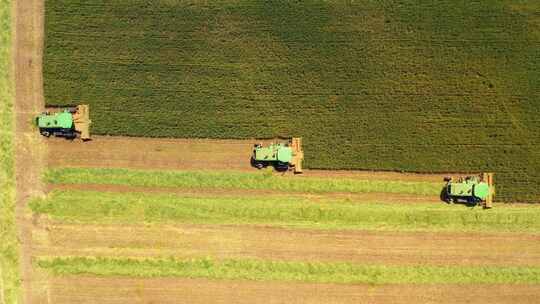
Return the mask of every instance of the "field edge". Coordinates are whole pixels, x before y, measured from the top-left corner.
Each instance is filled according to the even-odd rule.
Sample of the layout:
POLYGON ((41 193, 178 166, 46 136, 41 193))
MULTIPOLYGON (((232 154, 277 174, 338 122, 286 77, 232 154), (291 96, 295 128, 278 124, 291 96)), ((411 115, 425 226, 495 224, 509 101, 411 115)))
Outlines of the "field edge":
POLYGON ((5 304, 17 303, 20 291, 19 252, 20 246, 17 234, 15 204, 15 198, 14 148, 14 119, 13 110, 14 66, 12 60, 12 42, 15 38, 13 25, 14 17, 14 3, 10 0, 0 0, 0 19, 7 28, 0 29, 0 153, 2 157, 0 164, 0 208, 0 228, 2 232, 0 240, 0 303, 5 304))

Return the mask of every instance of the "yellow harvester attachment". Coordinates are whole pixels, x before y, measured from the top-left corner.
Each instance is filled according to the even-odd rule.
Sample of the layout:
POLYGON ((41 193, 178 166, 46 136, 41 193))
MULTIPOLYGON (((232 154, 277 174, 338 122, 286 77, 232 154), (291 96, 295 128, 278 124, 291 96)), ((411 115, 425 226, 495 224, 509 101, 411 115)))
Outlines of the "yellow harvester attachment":
POLYGON ((301 138, 292 138, 291 143, 293 154, 292 164, 294 165, 294 173, 302 173, 302 163, 304 156, 304 154, 302 148, 302 143, 301 138))
POLYGON ((483 181, 487 183, 489 187, 489 194, 486 199, 484 204, 484 208, 492 208, 493 198, 495 194, 494 180, 493 179, 494 174, 492 173, 483 173, 482 176, 483 181))
POLYGON ((91 121, 89 115, 89 105, 77 105, 75 114, 73 112, 73 118, 75 130, 80 133, 80 138, 84 141, 90 139, 90 127, 91 121))

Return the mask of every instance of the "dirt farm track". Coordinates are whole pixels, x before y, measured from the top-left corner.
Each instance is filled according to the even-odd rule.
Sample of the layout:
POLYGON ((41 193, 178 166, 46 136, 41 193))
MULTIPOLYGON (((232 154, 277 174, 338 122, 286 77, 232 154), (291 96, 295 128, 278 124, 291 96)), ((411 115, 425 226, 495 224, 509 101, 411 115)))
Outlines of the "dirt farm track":
MULTIPOLYGON (((526 284, 487 284, 397 285, 327 284, 167 278, 100 277, 85 275, 56 276, 46 273, 33 263, 34 257, 51 256, 72 256, 176 257, 181 258, 212 256, 218 258, 239 258, 296 261, 348 261, 357 263, 395 265, 536 266, 540 266, 540 238, 537 234, 493 233, 380 232, 296 229, 257 225, 164 225, 78 224, 56 221, 32 213, 27 206, 30 198, 42 196, 52 189, 74 189, 83 188, 96 191, 129 192, 175 192, 170 189, 100 185, 44 185, 40 178, 47 167, 127 168, 161 170, 222 170, 251 171, 249 157, 253 140, 162 139, 96 136, 89 142, 71 141, 52 138, 45 140, 27 123, 44 108, 42 82, 43 20, 44 0, 14 1, 13 8, 15 86, 17 214, 21 254, 21 303, 249 303, 539 303, 540 285, 526 284)), ((328 176, 342 178, 440 182, 444 175, 404 174, 389 172, 362 172, 307 170, 301 178, 328 176)), ((270 191, 262 193, 245 190, 215 189, 211 191, 201 190, 178 190, 181 194, 191 196, 262 195, 276 196, 285 194, 270 191)), ((385 200, 404 203, 427 202, 440 203, 437 197, 385 194, 385 200)), ((358 194, 357 198, 372 199, 374 194, 358 194)), ((329 196, 345 195, 332 192, 329 196)))
POLYGON ((186 303, 277 303, 415 303, 438 303, 442 304, 459 303, 535 303, 540 288, 536 286, 522 286, 518 285, 506 286, 463 286, 453 285, 449 286, 387 285, 382 287, 345 285, 275 283, 259 282, 221 282, 201 280, 169 279, 148 279, 143 281, 136 279, 99 279, 83 277, 68 277, 52 281, 51 299, 56 303, 95 303, 95 299, 103 299, 98 302, 107 304, 126 303, 183 303, 178 299, 189 299, 186 303))

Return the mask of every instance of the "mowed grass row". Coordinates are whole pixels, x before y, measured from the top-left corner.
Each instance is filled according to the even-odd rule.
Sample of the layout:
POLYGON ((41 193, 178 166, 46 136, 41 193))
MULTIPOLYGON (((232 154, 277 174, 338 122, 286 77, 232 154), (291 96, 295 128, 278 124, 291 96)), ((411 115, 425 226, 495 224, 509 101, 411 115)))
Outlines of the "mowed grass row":
POLYGON ((317 229, 352 229, 371 230, 418 231, 523 232, 540 233, 540 207, 533 205, 510 206, 506 205, 497 205, 493 210, 484 210, 480 208, 471 208, 460 205, 432 204, 401 204, 356 202, 345 199, 310 199, 278 197, 229 198, 211 197, 185 197, 172 194, 157 194, 80 191, 53 191, 45 198, 34 199, 30 204, 32 211, 38 214, 45 214, 56 220, 74 223, 105 223, 198 224, 258 224, 317 229))
POLYGON ((405 1, 383 0, 329 1, 245 0, 186 1, 135 0, 129 1, 80 1, 50 0, 46 2, 44 66, 44 91, 47 104, 89 103, 92 109, 93 132, 103 134, 162 137, 215 138, 272 138, 276 136, 303 136, 307 168, 395 170, 430 172, 494 171, 497 175, 498 198, 507 201, 538 201, 540 196, 539 96, 540 88, 540 26, 537 21, 538 1, 495 0, 485 1, 405 1))
POLYGON ((0 303, 10 304, 17 303, 20 283, 19 266, 19 259, 17 231, 15 220, 15 201, 14 146, 14 137, 13 102, 14 98, 12 83, 10 79, 10 66, 11 54, 10 50, 11 44, 11 0, 0 0, 0 290, 0 303))
POLYGON ((137 277, 182 277, 186 278, 231 279, 265 281, 295 281, 315 283, 368 284, 509 284, 515 283, 540 284, 540 267, 492 267, 430 266, 401 266, 361 265, 343 262, 307 262, 273 261, 242 259, 215 260, 208 258, 186 260, 168 259, 95 258, 79 257, 57 257, 55 258, 41 258, 37 260, 37 266, 48 270, 57 276, 70 275, 120 276, 137 277))
POLYGON ((252 173, 234 172, 188 171, 154 171, 123 169, 77 168, 57 168, 47 170, 45 177, 46 181, 53 184, 102 184, 136 186, 158 187, 193 188, 205 188, 275 190, 299 192, 326 193, 337 192, 360 193, 370 192, 399 193, 422 195, 439 195, 444 183, 364 180, 329 178, 311 178, 275 176, 270 172, 256 172, 252 173))

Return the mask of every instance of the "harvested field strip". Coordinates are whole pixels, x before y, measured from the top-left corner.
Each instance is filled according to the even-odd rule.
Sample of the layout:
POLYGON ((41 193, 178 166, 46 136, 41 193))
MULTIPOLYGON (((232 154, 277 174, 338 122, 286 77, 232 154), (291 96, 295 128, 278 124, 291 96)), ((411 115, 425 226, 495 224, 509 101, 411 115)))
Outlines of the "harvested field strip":
POLYGON ((481 282, 488 284, 520 283, 535 284, 540 284, 540 267, 486 267, 432 266, 387 266, 354 264, 350 263, 292 262, 239 259, 214 260, 209 258, 185 260, 169 259, 94 258, 79 257, 57 257, 52 259, 44 258, 38 259, 37 264, 42 268, 50 270, 54 275, 82 275, 145 277, 178 277, 220 279, 228 279, 278 281, 294 281, 323 283, 406 284, 467 284, 481 282))
POLYGON ((37 198, 29 205, 35 213, 50 215, 53 219, 70 222, 96 223, 164 223, 243 224, 260 224, 325 229, 401 230, 416 231, 506 231, 540 233, 540 207, 532 205, 508 206, 500 205, 492 210, 483 210, 479 208, 469 208, 460 205, 450 206, 442 204, 412 204, 356 203, 346 199, 321 199, 316 201, 294 198, 270 197, 247 199, 242 197, 234 198, 202 198, 184 197, 170 194, 116 193, 107 193, 88 191, 53 191, 45 198, 37 198))
MULTIPOLYGON (((48 166, 54 168, 70 167, 87 168, 122 168, 156 170, 219 170, 251 172, 257 171, 250 164, 249 157, 253 150, 253 143, 269 144, 275 140, 266 140, 246 139, 242 140, 218 139, 153 138, 145 137, 105 136, 92 135, 93 140, 88 142, 68 141, 58 138, 51 138, 47 139, 49 151, 48 166)), ((441 182, 445 176, 453 175, 449 173, 409 173, 390 171, 356 170, 321 170, 305 169, 302 177, 309 178, 313 177, 387 180, 404 181, 441 182)))
POLYGON ((46 179, 49 183, 60 184, 104 184, 157 187, 209 188, 246 189, 263 189, 287 191, 320 193, 335 192, 345 192, 356 193, 373 192, 400 193, 422 195, 438 195, 442 188, 442 183, 420 182, 385 181, 326 178, 309 178, 278 176, 264 172, 249 173, 233 172, 187 171, 150 171, 123 169, 58 168, 49 170, 46 175, 46 179))
POLYGON ((233 303, 244 304, 260 303, 263 298, 265 303, 305 303, 317 304, 340 303, 348 304, 367 303, 420 304, 427 303, 450 304, 460 303, 479 304, 528 304, 537 303, 540 285, 526 284, 483 284, 479 282, 467 285, 459 284, 432 285, 426 284, 397 284, 379 285, 357 284, 332 284, 289 282, 268 282, 229 280, 190 279, 184 278, 143 278, 78 276, 71 275, 51 278, 50 303, 61 304, 91 304, 149 303, 172 304, 180 303, 179 299, 189 299, 189 303, 196 304, 218 303, 223 304, 233 303))
POLYGON ((290 229, 278 227, 264 227, 247 225, 86 225, 56 223, 45 221, 37 223, 40 228, 34 231, 36 255, 49 256, 59 255, 66 256, 114 256, 137 257, 160 257, 193 258, 210 256, 221 259, 228 258, 253 258, 269 260, 336 262, 341 261, 370 264, 401 265, 415 265, 510 266, 540 266, 540 236, 514 233, 482 234, 476 233, 414 232, 348 231, 300 229, 290 229))
POLYGON ((172 139, 137 137, 101 136, 95 135, 92 141, 86 142, 69 141, 51 138, 48 140, 50 151, 48 162, 49 167, 83 167, 98 168, 103 167, 148 169, 155 170, 228 170, 253 171, 248 157, 252 152, 254 140, 223 140, 201 139, 172 139))

